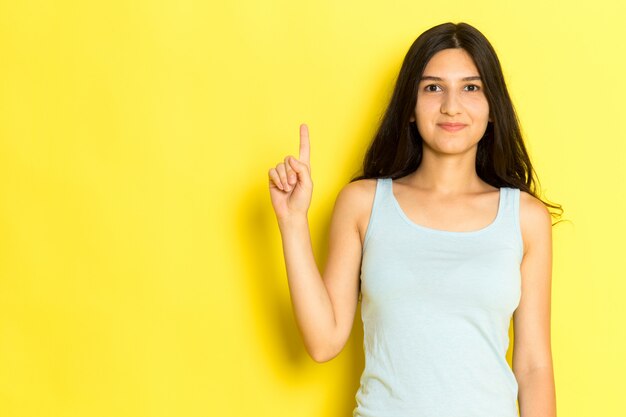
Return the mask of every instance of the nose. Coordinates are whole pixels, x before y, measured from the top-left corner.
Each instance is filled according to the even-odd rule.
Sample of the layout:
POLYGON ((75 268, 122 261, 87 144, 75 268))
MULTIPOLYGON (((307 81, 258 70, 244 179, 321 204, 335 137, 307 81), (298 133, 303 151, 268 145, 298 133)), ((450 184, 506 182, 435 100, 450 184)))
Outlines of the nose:
POLYGON ((453 91, 448 91, 443 95, 443 99, 441 105, 441 113, 446 113, 450 115, 454 115, 461 112, 462 108, 462 105, 458 96, 458 94, 453 91))

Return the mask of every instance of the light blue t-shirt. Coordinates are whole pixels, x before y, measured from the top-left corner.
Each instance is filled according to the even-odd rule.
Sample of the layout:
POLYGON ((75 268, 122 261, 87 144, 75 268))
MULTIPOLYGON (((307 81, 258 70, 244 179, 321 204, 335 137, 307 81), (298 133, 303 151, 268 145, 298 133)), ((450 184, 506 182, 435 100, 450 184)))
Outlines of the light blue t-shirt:
POLYGON ((377 182, 372 212, 364 240, 361 273, 361 311, 364 333, 365 366, 355 398, 354 417, 514 417, 519 416, 517 402, 518 384, 505 358, 509 344, 508 331, 511 317, 519 303, 521 295, 521 278, 520 267, 523 255, 523 245, 519 220, 519 204, 520 192, 518 188, 501 187, 497 216, 493 222, 482 229, 466 232, 443 231, 416 224, 404 213, 392 191, 393 181, 389 178, 380 178, 377 182))

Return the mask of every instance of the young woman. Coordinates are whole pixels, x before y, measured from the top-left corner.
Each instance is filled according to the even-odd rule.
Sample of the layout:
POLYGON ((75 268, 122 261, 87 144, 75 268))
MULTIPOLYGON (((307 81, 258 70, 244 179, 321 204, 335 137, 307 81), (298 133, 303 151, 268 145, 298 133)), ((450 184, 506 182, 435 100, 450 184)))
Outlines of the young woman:
POLYGON ((269 172, 270 195, 282 237, 289 286, 295 316, 307 350, 315 362, 329 361, 341 352, 350 334, 358 301, 362 303, 365 361, 353 415, 365 417, 515 417, 555 417, 556 404, 550 336, 551 274, 552 263, 551 212, 537 194, 533 172, 496 53, 486 38, 476 28, 464 23, 445 23, 427 30, 416 39, 404 59, 391 100, 364 161, 363 174, 351 180, 338 194, 332 215, 327 266, 323 275, 318 271, 312 250, 307 217, 312 191, 308 126, 301 124, 299 160, 290 155, 269 172), (515 335, 512 370, 506 361, 509 324, 512 316, 515 335))

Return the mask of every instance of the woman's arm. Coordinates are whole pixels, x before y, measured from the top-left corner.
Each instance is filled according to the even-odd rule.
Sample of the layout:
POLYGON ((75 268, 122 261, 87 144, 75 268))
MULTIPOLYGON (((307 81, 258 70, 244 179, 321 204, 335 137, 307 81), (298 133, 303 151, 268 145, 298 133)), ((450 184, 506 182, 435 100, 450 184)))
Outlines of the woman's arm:
POLYGON ((551 346, 551 332, 550 327, 551 305, 552 236, 551 216, 544 204, 529 194, 522 191, 520 201, 520 220, 524 243, 524 255, 521 267, 522 283, 522 294, 520 303, 514 314, 514 337, 513 368, 518 384, 518 399, 521 417, 556 417, 556 399, 551 346))
POLYGON ((351 332, 358 302, 361 253, 361 243, 355 215, 363 194, 361 184, 349 183, 341 190, 336 200, 330 224, 329 248, 326 266, 323 276, 319 272, 313 255, 307 218, 298 217, 287 221, 279 220, 290 292, 296 320, 309 355, 317 362, 326 362, 338 355, 345 345, 351 332))
POLYGON ((351 332, 357 304, 361 254, 360 233, 356 223, 361 212, 358 208, 367 206, 368 191, 368 187, 362 187, 363 182, 347 184, 338 195, 331 221, 329 251, 326 269, 322 276, 316 264, 312 248, 307 214, 311 199, 313 185, 310 173, 310 148, 308 127, 304 123, 300 127, 300 158, 286 157, 284 162, 269 170, 269 181, 270 195, 277 218, 281 234, 289 288, 296 321, 308 353, 316 362, 324 362, 331 359, 341 351, 351 332))

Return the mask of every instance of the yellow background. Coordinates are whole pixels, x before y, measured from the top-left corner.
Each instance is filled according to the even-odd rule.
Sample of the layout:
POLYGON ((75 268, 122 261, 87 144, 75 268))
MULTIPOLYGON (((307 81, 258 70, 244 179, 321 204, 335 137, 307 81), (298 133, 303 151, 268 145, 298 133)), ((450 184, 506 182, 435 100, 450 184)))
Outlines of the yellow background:
POLYGON ((350 416, 363 363, 361 318, 358 312, 352 337, 340 357, 320 365, 307 356, 292 314, 279 234, 269 199, 267 171, 289 154, 298 155, 298 124, 309 123, 314 194, 309 214, 316 258, 323 269, 329 218, 336 193, 358 169, 407 48, 421 32, 438 23, 465 21, 476 26, 489 38, 498 52, 546 198, 563 205, 568 222, 554 227, 552 333, 559 416, 622 416, 626 343, 624 334, 626 274, 624 247, 626 200, 624 100, 626 93, 624 48, 626 11, 623 1, 464 1, 433 2, 291 1, 86 1, 0 1, 0 413, 3 417, 86 416, 302 416, 350 416))

